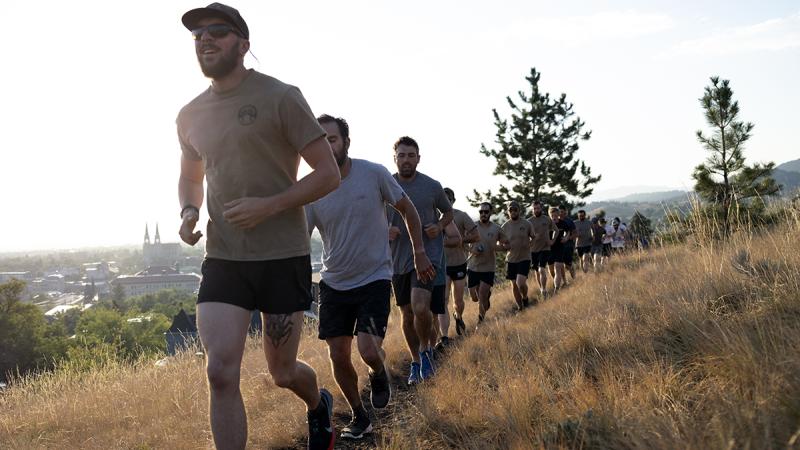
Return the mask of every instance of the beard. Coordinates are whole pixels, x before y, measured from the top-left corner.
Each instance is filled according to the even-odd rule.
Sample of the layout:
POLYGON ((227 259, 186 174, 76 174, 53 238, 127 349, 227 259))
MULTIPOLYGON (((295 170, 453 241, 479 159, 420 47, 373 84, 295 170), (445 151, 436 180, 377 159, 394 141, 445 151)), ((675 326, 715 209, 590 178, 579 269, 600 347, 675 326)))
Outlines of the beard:
POLYGON ((416 171, 416 167, 414 166, 403 166, 399 168, 399 174, 404 178, 410 178, 414 175, 416 171))
POLYGON ((348 159, 348 149, 344 147, 343 147, 341 152, 333 151, 334 156, 336 161, 339 168, 342 168, 348 159))
POLYGON ((202 73, 208 78, 215 79, 220 79, 231 73, 236 67, 238 63, 238 58, 237 47, 233 46, 226 52, 220 51, 219 59, 216 63, 208 64, 203 61, 202 54, 197 54, 198 61, 200 65, 202 73))

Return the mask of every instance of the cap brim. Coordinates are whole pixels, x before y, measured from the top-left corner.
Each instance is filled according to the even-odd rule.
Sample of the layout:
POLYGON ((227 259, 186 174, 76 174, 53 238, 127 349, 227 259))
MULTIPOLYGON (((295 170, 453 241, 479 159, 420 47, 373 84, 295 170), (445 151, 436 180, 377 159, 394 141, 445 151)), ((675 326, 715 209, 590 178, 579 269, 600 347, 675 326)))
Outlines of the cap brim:
POLYGON ((235 24, 235 20, 227 14, 219 10, 208 8, 197 8, 189 11, 184 14, 181 19, 184 26, 190 31, 199 28, 199 22, 204 19, 212 18, 216 18, 224 20, 238 29, 235 24))

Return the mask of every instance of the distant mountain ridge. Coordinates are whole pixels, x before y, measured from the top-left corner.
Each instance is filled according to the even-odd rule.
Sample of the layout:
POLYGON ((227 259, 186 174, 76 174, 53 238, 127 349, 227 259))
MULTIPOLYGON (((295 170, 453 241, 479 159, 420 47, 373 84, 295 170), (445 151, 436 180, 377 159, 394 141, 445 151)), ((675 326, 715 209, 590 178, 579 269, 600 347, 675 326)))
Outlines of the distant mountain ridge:
POLYGON ((781 164, 776 167, 775 169, 790 172, 796 172, 800 173, 800 158, 795 160, 786 162, 781 164))

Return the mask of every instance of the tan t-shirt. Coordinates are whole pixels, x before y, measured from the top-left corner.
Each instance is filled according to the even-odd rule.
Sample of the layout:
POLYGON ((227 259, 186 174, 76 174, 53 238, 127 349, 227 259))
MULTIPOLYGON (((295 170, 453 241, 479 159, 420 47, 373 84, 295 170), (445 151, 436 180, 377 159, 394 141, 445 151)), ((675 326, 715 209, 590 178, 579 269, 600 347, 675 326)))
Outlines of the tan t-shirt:
POLYGON ((486 226, 477 221, 477 228, 480 236, 480 240, 472 245, 482 244, 484 251, 478 254, 473 254, 469 261, 468 268, 475 272, 494 272, 496 265, 495 254, 498 241, 507 239, 501 228, 493 222, 489 222, 486 226))
MULTIPOLYGON (((475 228, 475 222, 464 212, 453 208, 453 222, 461 235, 462 241, 471 230, 475 228)), ((445 248, 446 261, 448 266, 456 266, 464 264, 467 260, 467 256, 466 245, 452 248, 446 247, 445 248)))
POLYGON ((207 185, 207 205, 210 218, 207 227, 206 257, 240 261, 274 260, 306 255, 310 252, 306 221, 303 206, 289 209, 267 219, 252 229, 244 230, 231 226, 223 217, 225 203, 244 197, 266 197, 280 193, 296 183, 301 150, 325 134, 299 90, 276 79, 252 70, 235 89, 220 93, 208 89, 182 108, 177 118, 178 137, 183 154, 189 160, 203 160, 207 185))
POLYGON ((532 259, 530 255, 531 242, 534 237, 533 228, 530 221, 520 218, 515 221, 509 220, 502 225, 502 230, 509 240, 511 247, 507 254, 507 262, 515 263, 532 259))
POLYGON ((550 242, 552 233, 559 231, 549 216, 543 214, 539 217, 533 216, 528 219, 532 226, 534 235, 534 239, 531 245, 531 252, 539 252, 541 251, 550 250, 550 242))

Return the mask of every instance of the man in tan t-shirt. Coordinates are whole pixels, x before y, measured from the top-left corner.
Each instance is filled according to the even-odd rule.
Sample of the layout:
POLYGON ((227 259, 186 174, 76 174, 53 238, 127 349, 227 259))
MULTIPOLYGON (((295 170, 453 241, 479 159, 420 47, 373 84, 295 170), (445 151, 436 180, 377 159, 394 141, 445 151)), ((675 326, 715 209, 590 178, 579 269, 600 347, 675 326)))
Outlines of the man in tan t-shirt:
POLYGON ((509 249, 508 241, 501 228, 495 223, 490 220, 492 208, 489 203, 484 202, 479 207, 479 219, 477 226, 479 240, 470 247, 471 253, 468 264, 468 286, 472 299, 479 303, 478 325, 484 320, 486 313, 490 308, 491 289, 494 283, 496 264, 495 255, 496 251, 504 251, 509 249))
MULTIPOLYGON (((445 247, 445 253, 447 262, 446 273, 447 277, 446 284, 446 298, 450 298, 451 288, 453 293, 453 303, 454 307, 453 316, 456 326, 457 335, 463 335, 467 329, 463 320, 465 279, 467 274, 467 256, 466 245, 475 242, 479 239, 475 223, 464 211, 453 208, 453 222, 459 231, 463 245, 456 247, 445 247)), ((452 205, 455 201, 454 191, 448 188, 443 188, 452 205)), ((449 329, 449 320, 446 325, 442 323, 442 332, 446 334, 449 329)), ((449 317, 445 313, 445 318, 439 317, 441 321, 449 317)))
POLYGON ((210 87, 181 109, 177 119, 178 136, 182 152, 179 189, 182 223, 179 236, 187 243, 194 246, 202 234, 194 230, 204 198, 202 182, 207 181, 208 215, 206 251, 197 303, 197 324, 207 360, 206 370, 209 384, 211 431, 217 448, 243 449, 247 441, 247 419, 239 387, 241 362, 252 311, 259 310, 263 324, 263 346, 269 371, 276 385, 290 390, 307 404, 309 429, 308 448, 328 449, 333 447, 332 397, 325 389, 318 390, 315 370, 297 359, 304 312, 311 304, 311 283, 310 250, 303 205, 324 196, 339 186, 340 174, 324 132, 299 90, 274 78, 244 67, 243 59, 250 46, 248 26, 236 9, 215 2, 207 7, 190 10, 181 19, 195 40, 195 51, 203 74, 212 80, 210 87), (301 157, 312 169, 311 173, 297 181, 297 172, 301 157))
POLYGON ((554 241, 554 237, 559 231, 551 219, 547 214, 543 214, 543 204, 538 200, 533 202, 533 215, 529 220, 533 228, 534 238, 531 244, 531 262, 532 266, 538 275, 536 277, 540 291, 540 296, 543 300, 546 294, 547 280, 547 267, 550 257, 550 249, 554 241))
POLYGON ((518 310, 522 310, 529 305, 527 281, 530 269, 531 261, 530 247, 535 235, 530 221, 520 218, 520 206, 518 202, 512 200, 508 206, 508 212, 509 220, 502 225, 502 230, 509 240, 510 247, 507 256, 507 273, 506 278, 512 282, 512 289, 518 310))

